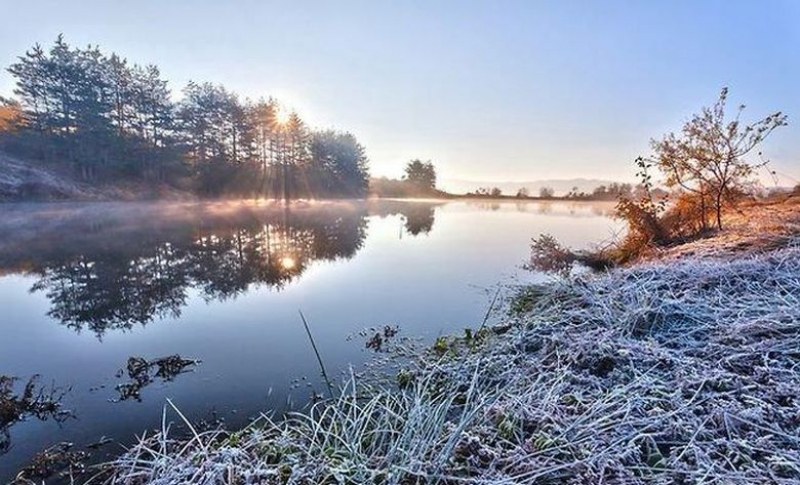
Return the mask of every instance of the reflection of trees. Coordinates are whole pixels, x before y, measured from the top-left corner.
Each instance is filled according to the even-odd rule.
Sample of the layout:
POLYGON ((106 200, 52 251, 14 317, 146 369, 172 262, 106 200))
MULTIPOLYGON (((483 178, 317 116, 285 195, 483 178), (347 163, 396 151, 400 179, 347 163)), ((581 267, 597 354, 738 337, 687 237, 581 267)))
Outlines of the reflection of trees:
POLYGON ((405 211, 403 213, 405 221, 405 227, 408 233, 415 236, 423 233, 427 234, 432 230, 434 221, 434 207, 427 204, 416 204, 418 205, 411 206, 405 211))
POLYGON ((360 248, 366 235, 366 209, 352 206, 292 209, 269 207, 240 206, 222 211, 188 211, 164 221, 157 210, 133 222, 121 214, 117 223, 92 223, 88 231, 48 234, 46 238, 37 238, 33 247, 21 248, 25 261, 10 259, 0 249, 1 266, 22 267, 41 276, 31 291, 43 291, 51 302, 50 316, 77 330, 86 328, 100 336, 108 329, 128 328, 163 317, 177 317, 186 303, 188 287, 198 288, 202 297, 208 300, 234 297, 256 284, 278 289, 301 274, 312 261, 353 257, 360 248))
POLYGON ((42 268, 43 277, 33 286, 32 291, 44 291, 51 303, 50 316, 75 329, 86 328, 100 335, 108 327, 130 327, 133 323, 150 321, 153 317, 178 316, 186 298, 186 288, 188 281, 184 259, 175 254, 174 248, 169 243, 149 248, 145 247, 139 254, 126 256, 112 253, 83 254, 57 265, 42 268))
MULTIPOLYGON (((490 211, 497 211, 501 208, 501 204, 496 201, 489 202, 481 201, 467 201, 470 206, 478 208, 479 210, 490 211)), ((514 202, 518 204, 518 201, 514 202)))
POLYGON ((264 284, 279 289, 306 269, 309 263, 315 260, 333 260, 341 257, 350 258, 360 249, 366 234, 366 220, 362 215, 328 221, 296 217, 288 213, 286 220, 275 223, 266 223, 253 227, 239 227, 223 234, 218 231, 203 232, 191 246, 187 254, 188 272, 193 282, 202 289, 203 295, 209 299, 223 299, 242 293, 252 284, 264 284))
MULTIPOLYGON (((561 216, 566 215, 578 217, 593 217, 597 216, 610 217, 615 214, 615 202, 603 201, 580 201, 570 200, 556 198, 549 200, 537 200, 523 201, 517 200, 513 201, 517 211, 524 212, 533 211, 541 215, 548 215, 561 216)), ((505 204, 509 205, 513 202, 487 202, 478 200, 471 200, 467 199, 466 204, 474 208, 484 211, 499 211, 505 204)))
POLYGON ((405 230, 410 234, 414 236, 421 234, 427 234, 433 229, 436 208, 442 206, 446 202, 416 201, 406 201, 387 199, 373 202, 369 205, 369 214, 382 217, 399 214, 403 218, 405 230))

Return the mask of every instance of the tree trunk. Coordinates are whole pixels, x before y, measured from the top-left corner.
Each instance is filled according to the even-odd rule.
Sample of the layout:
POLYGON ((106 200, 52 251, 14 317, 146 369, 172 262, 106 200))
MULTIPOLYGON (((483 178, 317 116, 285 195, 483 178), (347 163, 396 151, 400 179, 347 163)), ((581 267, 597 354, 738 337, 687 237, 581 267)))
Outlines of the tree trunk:
POLYGON ((290 198, 289 192, 288 173, 288 164, 284 162, 283 165, 283 184, 284 200, 287 205, 290 198))

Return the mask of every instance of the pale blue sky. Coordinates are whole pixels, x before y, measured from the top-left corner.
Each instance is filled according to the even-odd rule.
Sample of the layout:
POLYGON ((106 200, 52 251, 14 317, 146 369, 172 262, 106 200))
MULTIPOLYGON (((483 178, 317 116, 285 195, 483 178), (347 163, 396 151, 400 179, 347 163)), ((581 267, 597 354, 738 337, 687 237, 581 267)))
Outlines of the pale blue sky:
MULTIPOLYGON (((433 159, 442 177, 494 181, 578 177, 632 179, 632 159, 646 152, 649 138, 677 128, 697 108, 713 102, 722 86, 730 86, 732 106, 747 103, 749 118, 780 109, 790 114, 790 126, 776 133, 764 149, 777 171, 800 179, 800 1, 740 1, 464 1, 200 1, 19 1, 0 0, 4 20, 0 35, 0 65, 5 67, 35 42, 49 44, 61 32, 71 44, 98 44, 107 51, 115 51, 135 62, 158 64, 176 93, 189 80, 216 82, 249 97, 275 95, 297 110, 313 126, 351 130, 367 147, 375 174, 397 176, 408 158, 433 159)), ((0 94, 10 95, 13 81, 5 71, 0 76, 0 94)))

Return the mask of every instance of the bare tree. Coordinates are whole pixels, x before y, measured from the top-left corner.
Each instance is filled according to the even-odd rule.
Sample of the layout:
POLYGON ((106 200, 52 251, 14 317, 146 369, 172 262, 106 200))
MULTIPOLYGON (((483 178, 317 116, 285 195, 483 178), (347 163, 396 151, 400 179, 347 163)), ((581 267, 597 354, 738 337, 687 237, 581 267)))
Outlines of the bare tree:
POLYGON ((735 118, 730 121, 726 120, 725 111, 729 89, 723 88, 717 101, 712 107, 705 107, 685 124, 679 134, 669 133, 660 140, 651 140, 654 156, 650 159, 666 176, 666 184, 671 187, 678 187, 696 196, 699 202, 703 228, 707 227, 706 214, 710 209, 715 214, 717 228, 722 229, 722 211, 725 204, 734 202, 736 194, 740 193, 756 169, 768 163, 764 161, 752 163, 745 159, 777 128, 787 124, 787 116, 779 111, 751 124, 743 124, 740 120, 745 105, 739 106, 735 118))

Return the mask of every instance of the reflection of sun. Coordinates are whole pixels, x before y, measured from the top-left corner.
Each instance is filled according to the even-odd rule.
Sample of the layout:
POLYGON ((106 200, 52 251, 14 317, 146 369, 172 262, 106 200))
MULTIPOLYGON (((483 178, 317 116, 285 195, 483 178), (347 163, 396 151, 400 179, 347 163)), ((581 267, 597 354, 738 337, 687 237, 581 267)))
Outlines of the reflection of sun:
POLYGON ((284 269, 289 270, 293 269, 296 265, 296 262, 294 258, 290 256, 286 256, 281 259, 280 262, 281 265, 284 269))

